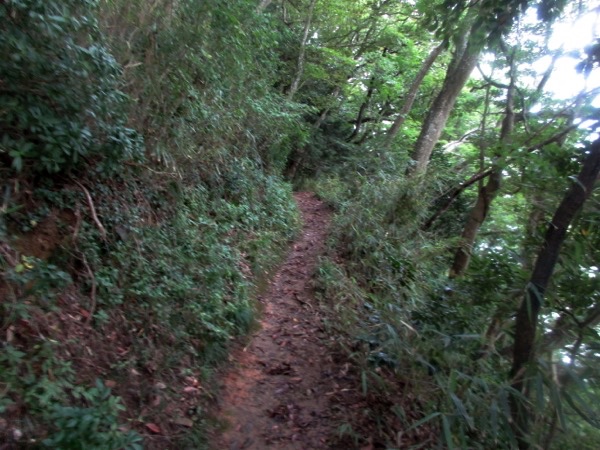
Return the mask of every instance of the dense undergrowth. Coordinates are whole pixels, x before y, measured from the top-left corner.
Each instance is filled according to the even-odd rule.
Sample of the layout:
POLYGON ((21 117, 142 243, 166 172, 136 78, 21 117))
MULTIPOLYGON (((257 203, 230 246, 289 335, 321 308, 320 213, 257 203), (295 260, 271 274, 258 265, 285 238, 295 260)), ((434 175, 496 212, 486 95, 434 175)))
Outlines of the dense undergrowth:
MULTIPOLYGON (((494 361, 478 361, 478 353, 481 348, 480 331, 485 325, 486 312, 465 311, 460 305, 467 298, 456 292, 447 279, 447 255, 455 243, 451 240, 432 237, 421 231, 419 225, 425 218, 418 215, 427 199, 418 184, 382 174, 364 185, 357 196, 343 206, 336 221, 333 234, 333 254, 322 261, 319 277, 324 301, 345 319, 334 326, 349 337, 346 346, 364 368, 365 389, 379 391, 382 396, 387 390, 402 389, 397 395, 400 399, 392 411, 383 412, 402 422, 404 438, 397 438, 397 430, 386 428, 384 419, 380 431, 389 446, 402 448, 402 439, 412 442, 419 441, 420 426, 439 434, 449 447, 470 448, 475 434, 482 448, 511 448, 512 443, 506 440, 508 425, 508 384, 501 365, 494 361), (486 378, 480 378, 480 364, 486 365, 486 378), (488 411, 490 403, 496 405, 492 419, 488 411), (346 209, 356 211, 349 219, 346 209)), ((326 184, 317 188, 326 199, 331 192, 326 184)), ((338 197, 332 202, 347 201, 338 197)))
MULTIPOLYGON (((518 445, 511 426, 510 397, 514 392, 508 377, 512 347, 511 316, 520 293, 527 282, 527 274, 514 249, 489 246, 474 254, 469 274, 461 279, 448 279, 452 251, 457 245, 455 221, 449 220, 437 225, 433 231, 422 230, 443 181, 439 179, 404 179, 388 169, 402 163, 382 165, 376 160, 367 176, 361 176, 350 159, 343 172, 332 171, 309 185, 337 210, 330 241, 329 255, 321 260, 317 283, 322 303, 336 319, 329 323, 335 333, 347 337, 339 341, 362 371, 362 391, 372 397, 371 407, 339 429, 346 445, 368 444, 370 438, 359 433, 367 424, 378 423, 378 442, 388 448, 489 448, 514 448, 518 445)), ((533 439, 547 444, 552 440, 552 448, 569 448, 574 435, 582 448, 595 449, 598 439, 593 420, 579 422, 578 413, 593 419, 593 395, 576 373, 569 374, 576 389, 572 396, 561 390, 555 374, 541 359, 533 374, 536 397, 534 404, 540 415, 534 427, 533 439), (547 434, 545 413, 565 422, 561 432, 547 434)), ((568 270, 563 270, 557 276, 556 290, 569 283, 568 270)), ((586 288, 582 282, 576 290, 586 292, 598 284, 592 278, 586 288)), ((449 215, 460 215, 465 206, 461 201, 449 215)), ((494 227, 501 230, 503 225, 500 217, 494 227)), ((555 296, 567 296, 566 292, 556 292, 555 296)))
POLYGON ((279 178, 293 136, 302 134, 298 113, 270 87, 277 71, 270 44, 274 36, 246 2, 40 1, 5 1, 0 7, 1 31, 0 94, 0 172, 2 196, 0 223, 0 280, 2 352, 0 356, 0 440, 12 447, 77 449, 196 448, 202 444, 203 403, 200 398, 212 395, 205 384, 211 365, 223 358, 230 339, 249 330, 255 314, 252 298, 257 285, 297 230, 298 217, 289 186, 279 178))

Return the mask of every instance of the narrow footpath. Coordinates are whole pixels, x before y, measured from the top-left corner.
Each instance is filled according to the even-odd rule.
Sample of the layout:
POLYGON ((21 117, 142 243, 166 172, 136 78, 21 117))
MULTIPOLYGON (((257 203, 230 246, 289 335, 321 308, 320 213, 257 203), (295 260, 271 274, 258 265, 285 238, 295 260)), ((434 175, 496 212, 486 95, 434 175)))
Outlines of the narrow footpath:
POLYGON ((267 290, 261 298, 263 309, 259 330, 254 333, 246 347, 235 349, 231 355, 232 367, 221 377, 221 392, 219 396, 219 417, 227 423, 224 432, 212 440, 210 448, 235 450, 294 449, 310 450, 334 448, 331 443, 338 430, 340 418, 344 413, 334 403, 340 392, 351 394, 352 389, 343 386, 353 384, 347 376, 348 365, 337 363, 328 351, 327 336, 323 327, 321 314, 315 303, 312 292, 312 280, 319 256, 323 251, 331 214, 330 210, 311 193, 299 193, 294 196, 302 213, 304 223, 302 233, 291 249, 287 259, 273 278, 267 290))

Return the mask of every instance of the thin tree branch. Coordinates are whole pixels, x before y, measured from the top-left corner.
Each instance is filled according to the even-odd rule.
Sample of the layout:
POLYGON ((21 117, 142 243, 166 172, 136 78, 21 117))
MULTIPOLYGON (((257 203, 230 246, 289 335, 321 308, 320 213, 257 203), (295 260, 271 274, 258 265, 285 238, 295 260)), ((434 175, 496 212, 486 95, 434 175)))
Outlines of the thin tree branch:
POLYGON ((95 207, 91 196, 87 188, 77 181, 74 182, 83 190, 86 197, 92 218, 99 230, 102 238, 105 242, 107 239, 107 234, 106 230, 97 216, 95 207))
POLYGON ((493 173, 493 169, 489 169, 485 171, 477 173, 467 180, 451 190, 446 195, 446 202, 425 222, 421 228, 424 231, 430 229, 433 224, 442 214, 446 212, 453 203, 463 191, 475 183, 487 177, 493 173))
POLYGON ((504 84, 493 80, 490 76, 486 75, 481 68, 480 64, 477 64, 477 68, 480 74, 486 83, 486 85, 490 85, 501 89, 508 89, 509 85, 504 84))
POLYGON ((288 99, 291 101, 293 97, 299 88, 301 79, 304 71, 305 55, 307 42, 314 10, 317 0, 312 0, 309 7, 308 16, 305 25, 303 33, 303 37, 301 43, 300 51, 298 56, 297 67, 296 75, 293 80, 288 94, 288 99))

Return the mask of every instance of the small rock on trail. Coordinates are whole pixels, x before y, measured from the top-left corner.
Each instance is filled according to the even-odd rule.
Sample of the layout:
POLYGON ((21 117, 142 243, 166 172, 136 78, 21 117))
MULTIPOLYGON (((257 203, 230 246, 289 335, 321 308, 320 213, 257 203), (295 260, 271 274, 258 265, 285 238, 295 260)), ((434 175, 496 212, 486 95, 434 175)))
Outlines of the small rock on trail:
POLYGON ((344 368, 334 362, 333 357, 328 353, 327 336, 321 325, 320 313, 312 295, 311 281, 319 256, 323 251, 331 214, 330 209, 310 193, 302 192, 294 195, 304 219, 302 233, 291 249, 287 259, 273 278, 267 290, 260 299, 264 307, 259 330, 253 334, 247 347, 235 349, 230 356, 235 366, 222 376, 218 408, 220 417, 228 423, 225 431, 213 439, 210 448, 236 450, 291 449, 331 449, 330 438, 336 433, 338 424, 334 422, 335 415, 331 409, 331 397, 343 390, 344 368))

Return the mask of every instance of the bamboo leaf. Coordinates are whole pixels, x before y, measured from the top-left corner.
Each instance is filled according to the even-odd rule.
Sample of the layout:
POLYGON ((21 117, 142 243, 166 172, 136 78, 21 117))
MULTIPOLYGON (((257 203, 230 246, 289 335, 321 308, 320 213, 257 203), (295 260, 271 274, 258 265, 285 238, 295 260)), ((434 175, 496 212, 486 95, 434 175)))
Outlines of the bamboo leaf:
POLYGON ((430 414, 416 422, 407 429, 406 432, 415 429, 424 424, 441 415, 441 413, 439 412, 435 412, 430 414))
POLYGON ((490 407, 490 421, 492 432, 492 437, 494 441, 497 439, 499 426, 498 425, 498 411, 499 413, 498 406, 496 400, 493 400, 490 407))
POLYGON ((561 427, 566 427, 566 421, 562 405, 562 401, 560 393, 558 387, 555 383, 550 383, 550 400, 552 404, 555 408, 561 427))
POLYGON ((453 393, 451 393, 450 396, 458 413, 466 422, 471 430, 475 429, 474 428, 474 422, 472 417, 468 414, 465 406, 463 402, 453 393))
POLYGON ((444 437, 449 450, 455 449, 454 448, 452 437, 450 424, 447 416, 443 414, 442 419, 444 437))

